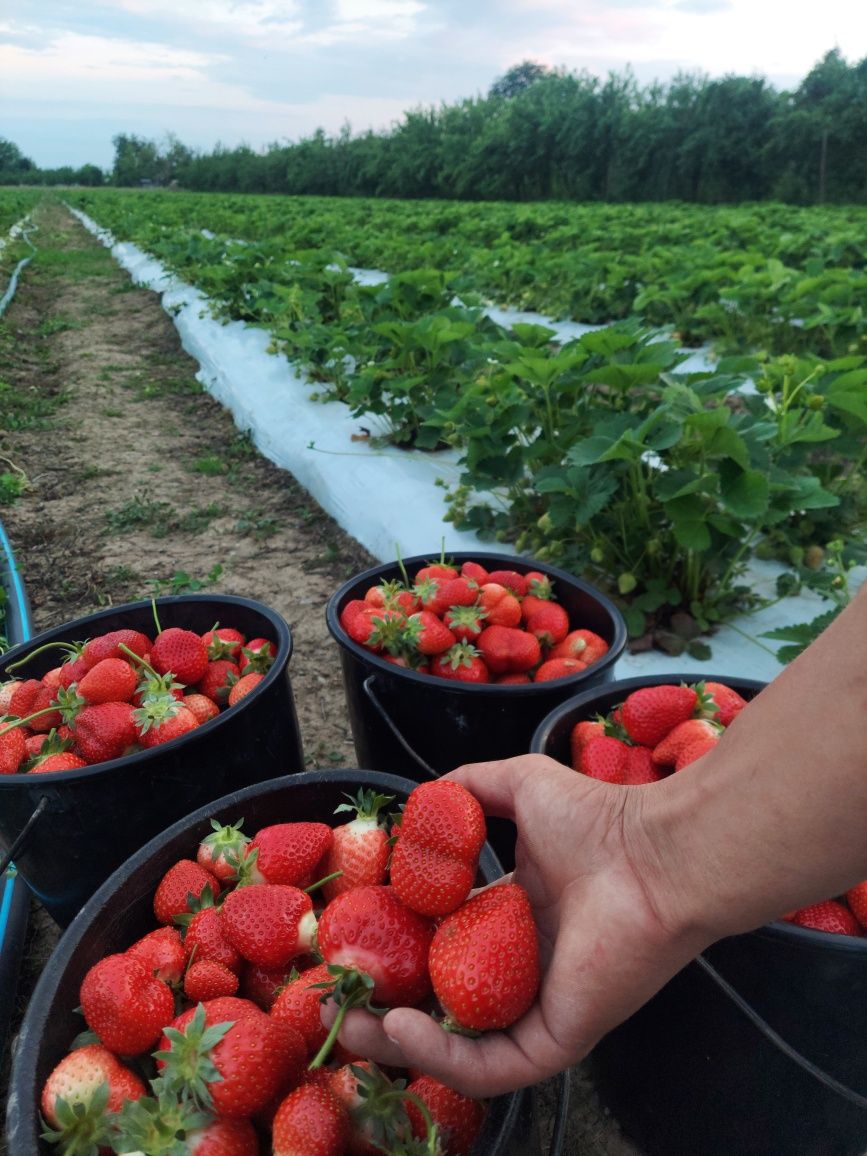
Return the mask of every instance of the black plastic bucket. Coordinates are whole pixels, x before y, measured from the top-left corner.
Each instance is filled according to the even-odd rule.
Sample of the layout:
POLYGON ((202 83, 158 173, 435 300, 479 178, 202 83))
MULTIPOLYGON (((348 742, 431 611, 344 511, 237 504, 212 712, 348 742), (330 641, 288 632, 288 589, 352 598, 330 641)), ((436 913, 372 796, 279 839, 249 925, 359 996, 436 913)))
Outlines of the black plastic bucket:
MULTIPOLYGON (((867 1151, 867 1111, 849 1096, 867 1097, 867 939, 824 933, 779 921, 752 932, 718 941, 672 979, 653 999, 598 1044, 587 1061, 601 1096, 626 1132, 651 1156, 860 1156, 867 1151)), ((531 748, 569 764, 569 734, 574 723, 608 711, 638 687, 698 680, 694 673, 636 678, 611 684, 568 701, 541 722, 531 748)), ((703 679, 727 683, 749 700, 765 685, 756 681, 708 674, 703 679)))
MULTIPOLYGON (((439 776, 463 764, 509 757, 528 752, 534 729, 552 708, 583 687, 609 680, 628 637, 623 616, 607 597, 571 574, 527 558, 480 552, 458 552, 448 556, 457 565, 473 559, 489 570, 540 571, 553 580, 556 598, 566 609, 575 628, 588 628, 603 637, 610 647, 606 655, 583 672, 569 678, 522 685, 470 685, 424 675, 395 666, 349 638, 339 623, 342 610, 351 599, 362 598, 369 587, 402 576, 397 562, 373 568, 351 579, 332 596, 326 608, 327 626, 339 645, 349 718, 359 763, 420 781, 439 776)), ((492 842, 506 867, 513 866, 514 830, 505 821, 493 820, 490 825, 492 842)), ((429 561, 429 556, 414 556, 403 561, 410 576, 429 561)))
MULTIPOLYGON (((82 1022, 75 1013, 81 982, 88 969, 106 954, 122 950, 153 927, 152 896, 161 876, 179 858, 188 857, 199 840, 211 830, 211 818, 227 823, 243 818, 250 833, 263 824, 300 819, 338 824, 334 809, 360 786, 371 787, 404 801, 415 784, 404 778, 354 768, 305 773, 262 783, 214 801, 174 825, 139 850, 94 894, 67 930, 39 980, 20 1031, 13 1065, 7 1114, 8 1156, 34 1156, 52 1151, 39 1137, 39 1096, 46 1077, 66 1053, 82 1022)), ((536 1156, 540 1151, 536 1100, 530 1088, 493 1100, 476 1151, 479 1156, 536 1156)), ((563 1075, 554 1137, 548 1151, 553 1156, 561 1154, 568 1083, 563 1075)), ((489 882, 501 876, 502 868, 490 847, 484 847, 480 862, 480 881, 489 882)))
MULTIPOLYGON (((249 638, 263 637, 277 645, 277 658, 261 683, 234 707, 169 744, 76 771, 0 776, 0 852, 10 852, 31 891, 59 924, 66 925, 96 888, 134 851, 175 820, 228 791, 305 768, 288 666, 292 651, 291 635, 285 621, 269 607, 248 599, 225 595, 193 595, 156 599, 161 627, 186 627, 202 634, 216 623, 235 626, 249 638)), ((7 678, 7 666, 45 642, 80 640, 122 627, 154 633, 151 602, 144 601, 109 609, 44 632, 0 658, 0 682, 7 678)), ((58 650, 41 655, 15 673, 19 677, 38 677, 59 663, 58 650)))

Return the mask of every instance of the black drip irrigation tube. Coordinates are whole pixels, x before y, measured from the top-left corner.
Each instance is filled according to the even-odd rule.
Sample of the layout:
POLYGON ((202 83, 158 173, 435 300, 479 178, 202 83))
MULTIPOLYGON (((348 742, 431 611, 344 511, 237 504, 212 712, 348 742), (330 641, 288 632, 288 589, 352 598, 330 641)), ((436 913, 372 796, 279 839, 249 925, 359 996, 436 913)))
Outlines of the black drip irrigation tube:
MULTIPOLYGON (((0 1050, 4 1046, 14 1002, 29 913, 29 890, 11 863, 7 869, 0 872, 0 991, 0 1050)), ((17 566, 10 541, 0 521, 0 581, 5 592, 5 626, 3 632, 11 646, 28 641, 32 635, 32 622, 29 604, 23 580, 17 566)))

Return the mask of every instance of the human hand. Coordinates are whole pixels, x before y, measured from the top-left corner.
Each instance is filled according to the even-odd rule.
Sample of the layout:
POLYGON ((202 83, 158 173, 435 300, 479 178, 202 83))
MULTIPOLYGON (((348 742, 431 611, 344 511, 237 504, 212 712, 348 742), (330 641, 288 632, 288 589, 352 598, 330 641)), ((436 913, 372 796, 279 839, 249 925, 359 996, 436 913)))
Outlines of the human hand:
POLYGON ((501 761, 464 766, 446 776, 462 783, 480 801, 487 815, 511 818, 517 824, 516 867, 512 878, 528 891, 539 936, 543 978, 536 1003, 524 1017, 505 1031, 488 1033, 476 1039, 445 1031, 431 1017, 416 1009, 396 1008, 380 1018, 363 1011, 349 1012, 339 1038, 351 1050, 390 1065, 418 1067, 464 1094, 477 1097, 496 1095, 543 1080, 580 1060, 605 1033, 624 1020, 715 937, 681 920, 653 863, 654 850, 643 836, 642 809, 645 788, 612 786, 580 775, 543 755, 527 755, 501 761))

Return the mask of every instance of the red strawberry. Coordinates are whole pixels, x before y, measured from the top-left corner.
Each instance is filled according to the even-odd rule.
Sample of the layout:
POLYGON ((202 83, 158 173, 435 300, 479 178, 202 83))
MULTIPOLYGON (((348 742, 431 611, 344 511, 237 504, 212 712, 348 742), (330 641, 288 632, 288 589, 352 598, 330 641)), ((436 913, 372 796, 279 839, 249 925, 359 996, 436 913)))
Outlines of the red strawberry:
POLYGON ((17 727, 9 728, 9 724, 0 720, 0 774, 17 774, 27 754, 25 737, 21 729, 17 727))
POLYGON ((241 882, 282 884, 304 889, 310 886, 328 872, 316 870, 330 849, 333 838, 332 829, 325 824, 313 822, 278 823, 261 829, 246 846, 240 869, 241 882))
POLYGON ((83 656, 79 656, 66 662, 61 666, 58 677, 57 688, 68 687, 77 682, 86 675, 87 671, 90 669, 90 665, 83 656))
POLYGON ((438 563, 430 563, 417 571, 414 576, 414 585, 429 579, 440 580, 447 580, 459 577, 459 571, 453 566, 446 564, 444 559, 438 563))
POLYGON ((289 1094, 281 1103, 274 1118, 272 1134, 272 1156, 344 1156, 348 1149, 351 1131, 348 1111, 326 1086, 306 1082, 289 1094))
POLYGON ((395 796, 387 796, 360 789, 356 797, 346 796, 350 801, 337 807, 335 813, 356 812, 354 819, 333 829, 332 845, 323 864, 323 877, 341 871, 341 876, 326 883, 323 889, 324 896, 328 901, 356 886, 384 884, 389 857, 388 834, 384 822, 379 816, 380 810, 393 800, 395 796))
POLYGON ((698 696, 694 688, 681 684, 643 687, 630 693, 622 705, 622 724, 633 741, 639 744, 656 748, 676 726, 692 717, 698 702, 698 696))
POLYGON ((42 1114, 50 1127, 59 1134, 48 1138, 63 1145, 63 1152, 86 1151, 88 1140, 94 1152, 98 1144, 109 1144, 112 1131, 111 1125, 106 1119, 106 1114, 119 1112, 126 1101, 136 1101, 147 1094, 147 1087, 138 1076, 122 1064, 111 1051, 99 1044, 90 1044, 73 1050, 56 1065, 43 1085, 40 1101, 42 1114), (81 1147, 74 1143, 80 1137, 81 1147))
POLYGON ((7 711, 9 715, 22 719, 28 717, 33 710, 33 704, 37 696, 41 694, 44 689, 40 679, 27 679, 18 682, 10 696, 7 711))
POLYGON ((289 981, 292 970, 297 964, 293 960, 291 965, 273 969, 267 969, 251 963, 244 963, 240 978, 240 993, 265 1011, 270 1011, 279 994, 289 981))
POLYGON ((174 627, 171 627, 159 633, 151 651, 150 664, 160 674, 172 673, 184 685, 194 685, 202 679, 208 666, 208 655, 206 646, 199 635, 192 631, 174 627))
POLYGON ((441 580, 430 579, 414 587, 414 593, 419 600, 423 609, 442 617, 450 607, 473 606, 478 599, 479 585, 464 577, 458 577, 453 579, 441 580))
POLYGON ((190 912, 190 897, 198 901, 207 887, 213 897, 220 892, 220 885, 217 879, 197 863, 186 858, 175 863, 163 876, 155 892, 153 903, 155 917, 159 923, 170 925, 175 921, 175 917, 190 912))
POLYGON ((297 1083, 302 1077, 306 1055, 303 1038, 286 1024, 279 1024, 253 1005, 236 1018, 227 1018, 227 1008, 245 1001, 224 997, 205 1001, 179 1016, 163 1034, 164 1045, 158 1053, 160 1076, 166 1090, 187 1097, 193 1090, 198 1098, 211 1103, 216 1114, 231 1119, 248 1118, 263 1109, 286 1084, 297 1083))
POLYGON ((846 899, 851 910, 854 915, 863 929, 867 931, 867 882, 862 882, 857 884, 846 892, 846 899))
POLYGON ((653 749, 653 760, 658 765, 675 766, 682 751, 692 744, 710 739, 716 741, 722 730, 717 724, 705 719, 691 718, 675 726, 653 749))
POLYGON ((408 796, 392 856, 390 872, 391 885, 404 904, 422 915, 441 916, 453 911, 465 901, 474 883, 480 853, 486 838, 485 818, 481 806, 471 793, 453 780, 441 779, 419 785, 408 796))
POLYGON ((478 893, 442 921, 435 933, 429 952, 430 975, 435 993, 451 1024, 477 1032, 508 1027, 527 1012, 535 999, 540 980, 539 955, 536 931, 528 898, 523 888, 513 882, 494 885, 478 893))
POLYGON ((521 606, 519 601, 511 591, 504 586, 490 581, 480 588, 479 595, 479 604, 485 612, 487 624, 508 627, 517 627, 521 621, 521 606))
POLYGON ((503 569, 489 572, 488 583, 501 585, 507 589, 519 599, 524 597, 527 592, 527 580, 525 575, 512 570, 503 569))
POLYGON ((148 972, 144 964, 133 956, 123 953, 105 957, 87 971, 81 986, 80 1003, 88 1027, 97 1034, 105 1047, 116 1054, 134 1056, 146 1051, 156 1043, 164 1026, 170 1022, 174 1014, 174 1000, 168 985, 148 972))
POLYGON ((474 581, 480 586, 489 581, 488 571, 480 564, 474 561, 465 561, 460 568, 460 576, 474 581))
POLYGON ((145 935, 128 948, 126 954, 140 961, 148 972, 170 985, 180 985, 188 962, 189 954, 177 929, 165 926, 145 935))
POLYGON ((585 744, 580 754, 578 770, 589 777, 612 783, 624 783, 629 756, 629 746, 621 740, 611 736, 603 735, 589 739, 585 744))
POLYGON ((127 703, 108 702, 84 707, 76 716, 73 727, 77 749, 87 762, 92 764, 119 758, 136 742, 138 735, 133 715, 133 707, 127 703))
POLYGON ((10 704, 15 693, 21 684, 21 680, 12 679, 0 684, 0 717, 10 713, 10 704))
POLYGON ((544 602, 525 619, 526 629, 531 633, 535 634, 542 646, 551 647, 563 641, 569 633, 569 617, 565 609, 557 602, 544 602))
POLYGON ((800 926, 835 934, 858 936, 863 934, 861 926, 851 911, 835 900, 826 900, 795 911, 786 917, 788 921, 800 926))
POLYGON ((335 976, 330 974, 327 964, 322 962, 299 973, 293 973, 274 1000, 270 1010, 271 1017, 290 1024, 304 1037, 308 1053, 312 1056, 321 1048, 328 1034, 321 1021, 322 995, 336 983, 335 976))
POLYGON ((554 597, 552 580, 546 575, 539 571, 529 571, 523 575, 526 585, 526 593, 525 598, 538 598, 545 601, 550 600, 554 597))
POLYGON ((241 830, 243 820, 234 825, 221 825, 218 821, 211 819, 212 833, 201 840, 196 857, 197 862, 222 882, 234 879, 245 849, 250 840, 241 830))
POLYGON ((567 658, 554 658, 543 662, 535 672, 534 681, 541 682, 573 676, 582 672, 586 669, 586 664, 580 660, 567 658))
POLYGON ((240 676, 240 669, 236 663, 226 658, 220 658, 209 662, 203 676, 196 685, 196 691, 200 694, 212 699, 215 704, 226 705, 232 687, 240 676))
POLYGON ((241 971, 243 963, 241 955, 227 939, 223 920, 217 907, 213 906, 207 890, 197 902, 198 909, 191 914, 187 913, 176 916, 175 920, 184 930, 184 945, 189 955, 194 953, 197 960, 205 959, 219 963, 233 972, 237 973, 241 971))
POLYGON ((270 884, 254 884, 230 892, 222 903, 221 914, 226 938, 246 960, 268 968, 278 968, 310 948, 317 927, 310 896, 295 887, 270 884))
POLYGON ((228 659, 237 664, 241 651, 246 642, 245 636, 235 628, 229 627, 217 627, 202 634, 202 640, 207 650, 209 661, 228 659))
POLYGON ((185 1130, 185 1142, 188 1156, 259 1156, 260 1151, 259 1140, 254 1126, 248 1119, 234 1119, 216 1118, 199 1127, 185 1130))
POLYGON ((486 623, 487 613, 480 605, 470 605, 468 606, 454 606, 448 609, 443 617, 444 624, 454 635, 458 642, 474 642, 478 637, 486 623))
POLYGON ((570 745, 571 764, 574 770, 580 770, 580 755, 585 745, 593 738, 605 735, 605 723, 600 719, 593 720, 581 720, 573 726, 570 735, 570 745))
POLYGON ((89 641, 84 645, 81 656, 89 669, 105 658, 126 659, 128 655, 122 646, 142 658, 152 650, 153 643, 144 633, 127 628, 108 632, 89 641))
MULTIPOLYGON (((426 1106, 437 1129, 437 1140, 442 1149, 451 1156, 470 1156, 482 1127, 486 1111, 485 1104, 481 1101, 464 1096, 428 1075, 422 1075, 411 1082, 406 1089, 407 1093, 418 1097, 426 1106)), ((428 1132, 427 1124, 420 1110, 411 1100, 407 1099, 406 1110, 411 1122, 413 1135, 420 1139, 427 1139, 428 1132)))
POLYGON ((41 685, 39 691, 34 695, 31 706, 31 712, 29 726, 32 731, 46 733, 60 726, 65 720, 60 711, 48 709, 57 705, 56 691, 47 686, 41 685))
POLYGON ((76 685, 77 693, 89 704, 113 702, 130 702, 137 686, 137 676, 129 662, 119 658, 105 658, 94 664, 76 685))
POLYGON ((583 629, 577 629, 569 633, 564 640, 553 647, 548 657, 553 658, 567 657, 579 659, 589 665, 603 657, 608 651, 609 647, 607 642, 597 634, 589 630, 583 629))
POLYGON ((182 737, 198 727, 199 723, 195 715, 180 701, 176 699, 170 694, 156 694, 152 696, 146 696, 140 707, 136 708, 134 713, 138 732, 138 741, 143 748, 148 749, 182 737))
POLYGON ((230 691, 228 698, 228 704, 231 708, 236 705, 256 688, 264 679, 265 675, 259 672, 252 671, 248 673, 243 673, 240 679, 234 685, 230 691))
POLYGON ((430 665, 430 674, 460 682, 474 684, 482 684, 490 682, 489 671, 478 650, 468 642, 457 643, 441 654, 434 656, 430 665))
POLYGON ((264 638, 256 638, 251 640, 242 648, 241 657, 239 661, 242 677, 250 673, 266 674, 271 667, 277 655, 277 648, 275 644, 264 638))
POLYGON ((404 631, 405 644, 407 648, 416 650, 421 654, 430 656, 442 653, 455 644, 456 638, 437 616, 427 611, 422 610, 412 615, 406 620, 404 631))
POLYGON ((406 614, 412 613, 420 608, 418 600, 413 592, 406 589, 400 581, 390 580, 368 589, 365 593, 363 601, 368 604, 376 607, 399 610, 406 614))
POLYGON ((31 774, 62 772, 80 769, 88 765, 84 759, 69 751, 65 751, 48 755, 38 760, 30 769, 31 774))
POLYGON ((706 735, 688 743, 681 747, 675 759, 674 770, 679 771, 696 761, 718 743, 718 736, 706 735))
POLYGON ((240 986, 238 976, 226 966, 212 959, 197 958, 190 965, 183 979, 183 991, 187 999, 195 1003, 223 996, 234 996, 240 986))
POLYGON ((186 708, 192 713, 200 725, 219 716, 220 710, 216 703, 205 695, 194 693, 184 695, 181 701, 186 708))
POLYGON ((519 629, 495 624, 487 627, 478 638, 477 646, 491 674, 512 673, 525 673, 538 664, 541 658, 541 647, 535 636, 519 629))
POLYGON ((703 711, 704 717, 709 717, 724 727, 728 726, 742 709, 747 705, 747 701, 737 692, 724 684, 716 682, 704 682, 701 686, 704 695, 710 700, 708 709, 703 711))
POLYGON ((654 764, 652 749, 641 746, 630 746, 628 750, 627 758, 622 781, 629 785, 639 785, 659 781, 664 777, 663 772, 654 764))

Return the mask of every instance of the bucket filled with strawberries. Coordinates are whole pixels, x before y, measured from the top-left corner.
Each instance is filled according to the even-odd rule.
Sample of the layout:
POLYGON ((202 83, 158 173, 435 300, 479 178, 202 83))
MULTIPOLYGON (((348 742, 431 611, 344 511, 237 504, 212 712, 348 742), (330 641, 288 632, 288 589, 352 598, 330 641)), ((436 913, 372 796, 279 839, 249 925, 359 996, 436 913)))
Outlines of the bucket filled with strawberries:
MULTIPOLYGON (((781 912, 779 918, 751 932, 722 940, 703 952, 704 962, 687 965, 661 992, 596 1046, 590 1060, 597 1087, 623 1127, 648 1152, 670 1156, 698 1152, 714 1156, 744 1151, 795 1156, 807 1151, 861 1154, 867 1146, 867 1116, 830 1085, 836 1081, 845 1088, 867 1090, 867 880, 801 910, 781 912), (700 1114, 688 1106, 701 1102, 700 1114)), ((721 675, 668 674, 617 681, 573 697, 551 712, 538 728, 530 746, 587 776, 632 789, 650 790, 673 774, 700 773, 700 761, 766 684, 755 680, 721 675)))
POLYGON ((470 1098, 418 1071, 381 1068, 367 1056, 347 1052, 336 1037, 349 1008, 417 1007, 441 1020, 446 1028, 476 1033, 508 1027, 532 1005, 540 979, 537 936, 526 892, 511 881, 485 888, 501 876, 501 867, 485 842, 485 820, 478 802, 459 784, 444 780, 421 784, 371 771, 337 770, 296 775, 248 788, 200 809, 143 847, 93 896, 64 936, 31 998, 15 1058, 7 1131, 10 1156, 92 1150, 155 1156, 168 1151, 230 1153, 234 1156, 376 1153, 458 1156, 536 1153, 529 1091, 486 1102, 470 1098), (322 1022, 322 1004, 332 1004, 336 1017, 330 1028, 322 1022))
POLYGON ((0 852, 12 857, 26 882, 58 923, 67 924, 84 901, 127 856, 170 823, 228 791, 303 768, 303 757, 288 667, 292 651, 291 633, 281 616, 260 602, 226 595, 188 595, 120 606, 57 627, 6 653, 0 661, 0 852))
POLYGON ((618 609, 601 592, 567 572, 521 557, 480 552, 460 552, 434 559, 416 556, 368 570, 349 581, 330 598, 326 613, 328 627, 339 646, 351 726, 360 764, 421 779, 442 774, 463 763, 507 757, 525 752, 536 726, 553 707, 585 686, 607 681, 627 641, 626 626, 618 609))

